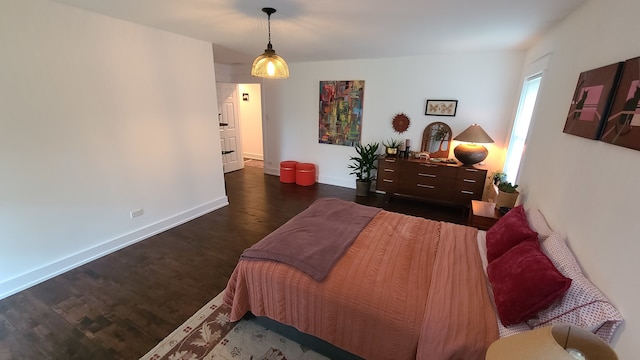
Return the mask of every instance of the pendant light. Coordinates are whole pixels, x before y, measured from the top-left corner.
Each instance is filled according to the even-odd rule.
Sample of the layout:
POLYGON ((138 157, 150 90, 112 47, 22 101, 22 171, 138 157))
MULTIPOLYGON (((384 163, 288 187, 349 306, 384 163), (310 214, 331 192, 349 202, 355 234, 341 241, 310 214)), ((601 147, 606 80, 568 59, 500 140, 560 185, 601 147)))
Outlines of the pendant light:
POLYGON ((256 77, 271 78, 289 78, 289 72, 288 67, 284 59, 277 55, 273 49, 271 42, 270 25, 270 18, 271 14, 275 13, 277 9, 265 7, 261 10, 268 15, 268 25, 269 41, 264 53, 256 58, 252 64, 251 75, 256 77))

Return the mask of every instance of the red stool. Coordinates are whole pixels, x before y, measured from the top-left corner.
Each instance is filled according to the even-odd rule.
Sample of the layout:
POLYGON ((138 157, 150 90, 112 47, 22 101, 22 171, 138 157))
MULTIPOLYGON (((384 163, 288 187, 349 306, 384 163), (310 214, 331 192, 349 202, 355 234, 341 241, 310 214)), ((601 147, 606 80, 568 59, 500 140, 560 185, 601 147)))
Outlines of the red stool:
POLYGON ((285 183, 296 183, 296 165, 299 163, 296 161, 282 161, 280 164, 280 182, 285 183))
POLYGON ((296 166, 296 184, 302 186, 310 186, 315 184, 316 174, 316 168, 314 164, 310 163, 298 163, 296 166))

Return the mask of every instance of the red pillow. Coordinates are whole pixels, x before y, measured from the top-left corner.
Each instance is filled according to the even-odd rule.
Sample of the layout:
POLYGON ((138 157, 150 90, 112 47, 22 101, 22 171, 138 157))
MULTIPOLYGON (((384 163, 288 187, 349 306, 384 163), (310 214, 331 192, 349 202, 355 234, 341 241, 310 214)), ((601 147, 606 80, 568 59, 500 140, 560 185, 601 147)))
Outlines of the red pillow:
POLYGON ((535 316, 538 312, 547 308, 563 295, 571 285, 572 280, 562 275, 555 267, 549 258, 540 250, 540 246, 537 241, 525 241, 513 247, 500 257, 488 265, 487 272, 492 288, 495 302, 499 317, 504 326, 508 326, 521 323, 535 316))
POLYGON ((527 220, 523 206, 520 205, 512 209, 499 219, 486 233, 487 261, 491 262, 499 257, 513 247, 523 241, 532 240, 538 242, 538 234, 530 228, 527 220))

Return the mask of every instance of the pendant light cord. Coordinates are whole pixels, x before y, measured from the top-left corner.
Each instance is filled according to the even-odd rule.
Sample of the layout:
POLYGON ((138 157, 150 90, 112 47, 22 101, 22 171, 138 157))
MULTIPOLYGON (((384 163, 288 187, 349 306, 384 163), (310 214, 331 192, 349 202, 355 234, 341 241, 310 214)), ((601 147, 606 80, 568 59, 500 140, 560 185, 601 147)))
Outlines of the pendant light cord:
POLYGON ((267 14, 268 18, 268 43, 270 46, 271 42, 271 36, 270 19, 271 15, 276 12, 276 9, 272 8, 262 8, 262 11, 267 14))
POLYGON ((270 25, 270 19, 271 13, 268 13, 268 40, 269 44, 271 44, 271 40, 270 25))

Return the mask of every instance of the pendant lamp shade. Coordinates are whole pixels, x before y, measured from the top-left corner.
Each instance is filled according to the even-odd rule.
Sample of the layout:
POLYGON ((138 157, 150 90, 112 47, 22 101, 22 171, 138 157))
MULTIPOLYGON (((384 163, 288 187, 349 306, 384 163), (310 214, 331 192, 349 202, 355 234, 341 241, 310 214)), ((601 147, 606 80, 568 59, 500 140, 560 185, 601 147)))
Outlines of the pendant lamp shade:
POLYGON ((270 26, 270 16, 277 11, 273 8, 264 8, 261 10, 268 15, 268 24, 269 40, 265 52, 256 58, 252 64, 251 75, 257 77, 278 79, 287 78, 289 77, 289 73, 288 66, 283 58, 277 55, 271 43, 270 26))

